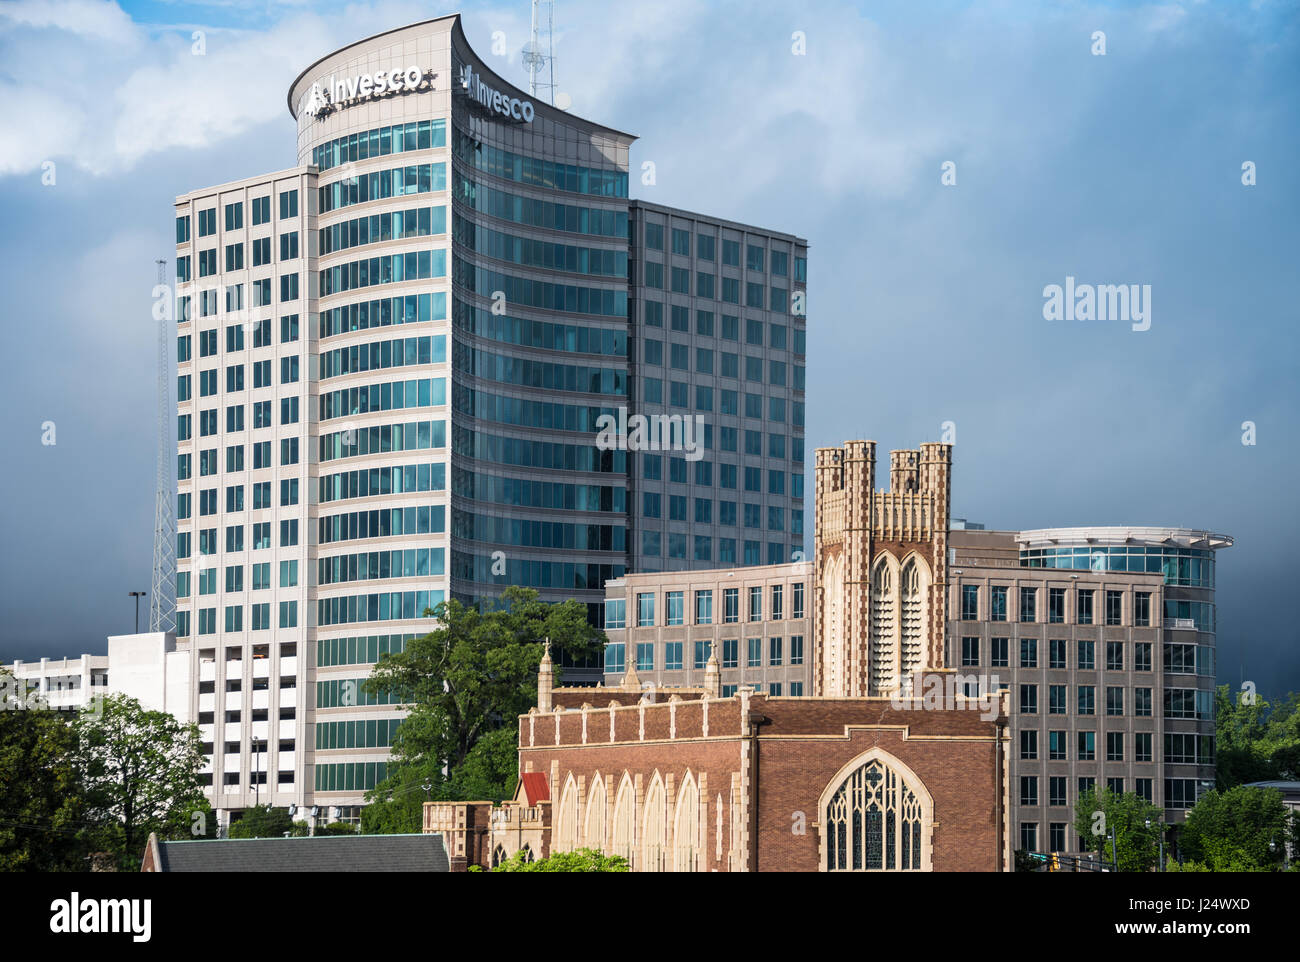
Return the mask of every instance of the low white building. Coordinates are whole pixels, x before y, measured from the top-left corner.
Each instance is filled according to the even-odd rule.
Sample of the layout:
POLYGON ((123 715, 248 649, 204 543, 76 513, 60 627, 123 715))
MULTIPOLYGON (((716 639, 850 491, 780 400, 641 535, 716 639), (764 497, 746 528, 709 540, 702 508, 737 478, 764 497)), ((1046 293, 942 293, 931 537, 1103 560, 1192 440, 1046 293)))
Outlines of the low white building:
POLYGON ((137 699, 145 709, 168 711, 183 723, 194 720, 189 647, 185 645, 178 646, 175 634, 157 632, 108 637, 108 655, 84 654, 76 658, 42 659, 38 662, 16 661, 6 667, 32 697, 38 693, 44 704, 53 709, 81 710, 91 706, 94 700, 108 694, 123 694, 137 699))

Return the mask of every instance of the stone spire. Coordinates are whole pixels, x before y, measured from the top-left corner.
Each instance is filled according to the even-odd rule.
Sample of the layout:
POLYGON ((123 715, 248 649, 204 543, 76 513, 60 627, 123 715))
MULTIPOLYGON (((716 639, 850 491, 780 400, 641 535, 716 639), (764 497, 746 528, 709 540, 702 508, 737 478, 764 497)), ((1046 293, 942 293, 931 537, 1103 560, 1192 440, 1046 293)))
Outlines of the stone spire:
POLYGON ((709 660, 706 662, 704 687, 710 698, 719 698, 721 691, 719 663, 716 656, 717 652, 717 641, 715 640, 711 643, 709 660))
POLYGON ((551 657, 551 646, 548 636, 544 644, 544 653, 539 665, 538 680, 538 710, 544 712, 552 712, 553 670, 553 663, 551 657))

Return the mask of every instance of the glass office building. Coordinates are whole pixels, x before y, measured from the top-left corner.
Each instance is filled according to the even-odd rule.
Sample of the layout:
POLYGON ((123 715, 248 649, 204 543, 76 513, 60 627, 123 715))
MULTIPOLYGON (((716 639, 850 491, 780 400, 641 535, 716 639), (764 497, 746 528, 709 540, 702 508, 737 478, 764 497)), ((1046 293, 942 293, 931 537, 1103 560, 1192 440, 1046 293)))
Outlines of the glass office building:
MULTIPOLYGON (((214 806, 225 811, 262 803, 338 806, 348 818, 384 772, 398 711, 369 697, 360 685, 377 659, 430 629, 423 610, 449 598, 490 605, 509 584, 533 587, 547 600, 580 599, 600 623, 606 582, 629 572, 784 562, 802 545, 804 310, 808 245, 799 238, 628 199, 630 135, 555 109, 505 82, 471 50, 456 16, 394 30, 345 47, 313 63, 292 83, 287 102, 298 129, 297 167, 187 193, 176 200, 178 365, 178 634, 194 649, 195 709, 208 750, 214 806), (638 414, 699 418, 698 450, 642 451, 633 443, 599 444, 603 416, 622 423, 638 414)), ((566 683, 600 680, 601 665, 564 665, 566 683)))

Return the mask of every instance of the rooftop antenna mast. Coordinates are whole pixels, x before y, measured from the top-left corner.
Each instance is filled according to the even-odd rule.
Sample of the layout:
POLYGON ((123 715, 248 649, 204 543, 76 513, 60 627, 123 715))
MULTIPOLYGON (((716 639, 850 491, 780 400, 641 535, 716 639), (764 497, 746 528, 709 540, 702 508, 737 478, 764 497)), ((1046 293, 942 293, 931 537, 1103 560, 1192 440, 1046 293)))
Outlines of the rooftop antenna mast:
POLYGON ((172 499, 173 495, 171 467, 173 452, 170 437, 171 414, 169 410, 168 361, 169 319, 177 301, 166 283, 166 259, 158 259, 157 263, 157 286, 155 296, 168 297, 163 310, 158 310, 157 352, 157 455, 152 587, 150 593, 149 632, 174 632, 176 628, 175 584, 177 567, 175 554, 176 526, 172 499))
POLYGON ((535 98, 544 93, 548 102, 555 105, 555 90, 553 44, 554 0, 532 0, 531 39, 523 48, 522 58, 529 71, 529 92, 535 98))

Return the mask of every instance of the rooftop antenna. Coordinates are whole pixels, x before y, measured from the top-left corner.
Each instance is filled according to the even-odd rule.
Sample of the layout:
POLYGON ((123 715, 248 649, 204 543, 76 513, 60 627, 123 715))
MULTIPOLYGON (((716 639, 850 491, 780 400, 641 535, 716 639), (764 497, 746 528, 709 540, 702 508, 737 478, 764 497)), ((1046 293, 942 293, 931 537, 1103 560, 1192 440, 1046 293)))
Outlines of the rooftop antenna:
POLYGON ((540 92, 544 92, 549 103, 555 106, 555 90, 553 44, 554 0, 532 0, 531 39, 523 48, 522 58, 529 71, 529 90, 532 97, 538 97, 540 92), (539 74, 547 79, 539 81, 539 74))
POLYGON ((176 606, 175 602, 176 560, 175 554, 176 526, 172 499, 174 494, 171 477, 173 450, 170 439, 171 412, 169 412, 168 361, 169 319, 176 302, 166 282, 166 259, 158 259, 157 264, 157 286, 163 293, 154 295, 168 297, 164 309, 156 311, 158 319, 157 342, 157 397, 158 401, 156 486, 152 586, 150 591, 149 632, 174 632, 176 628, 176 606))

